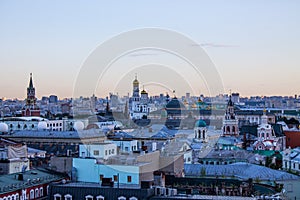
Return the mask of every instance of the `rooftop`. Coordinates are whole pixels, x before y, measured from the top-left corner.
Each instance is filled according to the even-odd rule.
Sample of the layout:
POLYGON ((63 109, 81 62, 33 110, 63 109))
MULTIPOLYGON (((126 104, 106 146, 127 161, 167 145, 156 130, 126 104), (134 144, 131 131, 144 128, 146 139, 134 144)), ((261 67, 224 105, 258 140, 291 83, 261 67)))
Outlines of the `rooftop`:
POLYGON ((23 173, 18 173, 5 175, 1 175, 0 178, 0 194, 2 193, 6 193, 10 191, 14 191, 19 189, 42 184, 60 180, 64 178, 62 175, 48 171, 49 170, 40 169, 36 169, 34 170, 30 170, 23 173), (23 176, 22 180, 17 180, 22 178, 20 177, 23 176))
POLYGON ((27 138, 25 137, 46 138, 76 138, 80 139, 81 138, 86 138, 103 137, 105 136, 103 132, 99 129, 88 129, 90 130, 74 131, 51 131, 27 130, 17 131, 11 134, 5 136, 9 136, 9 138, 20 137, 27 138))
POLYGON ((201 169, 203 168, 206 170, 205 175, 208 176, 228 176, 226 177, 232 176, 245 180, 250 178, 254 179, 265 180, 274 180, 278 181, 283 180, 300 180, 300 177, 283 171, 275 170, 266 167, 253 164, 245 163, 233 163, 235 164, 223 165, 214 165, 192 164, 185 164, 184 168, 185 170, 185 174, 188 178, 188 176, 193 177, 200 177, 201 175, 201 169))

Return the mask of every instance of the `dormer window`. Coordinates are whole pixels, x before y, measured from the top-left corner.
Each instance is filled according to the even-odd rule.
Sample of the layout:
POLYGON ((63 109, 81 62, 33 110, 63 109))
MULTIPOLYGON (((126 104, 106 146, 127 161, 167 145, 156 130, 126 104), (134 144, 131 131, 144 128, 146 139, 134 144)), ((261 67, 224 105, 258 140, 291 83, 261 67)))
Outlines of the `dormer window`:
POLYGON ((72 195, 68 194, 64 196, 64 200, 72 200, 72 195))

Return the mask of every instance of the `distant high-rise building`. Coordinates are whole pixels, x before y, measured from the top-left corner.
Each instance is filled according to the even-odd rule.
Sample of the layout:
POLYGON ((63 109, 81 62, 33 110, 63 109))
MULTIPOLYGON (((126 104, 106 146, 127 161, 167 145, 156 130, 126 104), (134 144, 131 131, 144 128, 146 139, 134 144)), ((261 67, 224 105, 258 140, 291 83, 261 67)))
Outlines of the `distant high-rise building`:
POLYGON ((35 90, 34 85, 33 87, 32 73, 30 73, 30 77, 29 86, 27 89, 27 93, 26 104, 23 109, 22 111, 22 115, 25 116, 40 116, 40 110, 36 103, 35 90))
POLYGON ((190 93, 186 93, 186 94, 185 98, 188 99, 190 98, 190 93))
POLYGON ((240 102, 239 93, 232 93, 232 102, 235 104, 240 102))
POLYGON ((58 97, 55 95, 50 95, 49 98, 49 103, 57 103, 58 101, 58 97))

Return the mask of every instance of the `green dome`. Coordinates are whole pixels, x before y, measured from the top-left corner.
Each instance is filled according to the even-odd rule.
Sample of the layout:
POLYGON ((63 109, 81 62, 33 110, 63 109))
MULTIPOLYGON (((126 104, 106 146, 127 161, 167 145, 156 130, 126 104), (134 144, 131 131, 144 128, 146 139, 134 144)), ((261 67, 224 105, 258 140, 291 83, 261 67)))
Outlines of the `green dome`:
POLYGON ((202 120, 198 120, 197 122, 196 120, 195 127, 206 127, 207 126, 206 122, 202 120))

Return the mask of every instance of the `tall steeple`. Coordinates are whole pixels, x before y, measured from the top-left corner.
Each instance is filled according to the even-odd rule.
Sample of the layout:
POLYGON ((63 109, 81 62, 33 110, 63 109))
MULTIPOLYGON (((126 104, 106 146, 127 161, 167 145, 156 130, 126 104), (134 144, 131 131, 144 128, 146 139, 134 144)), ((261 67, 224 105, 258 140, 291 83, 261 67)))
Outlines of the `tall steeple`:
POLYGON ((22 115, 25 116, 40 116, 40 110, 36 103, 37 100, 35 96, 35 89, 33 85, 33 82, 32 73, 30 73, 30 77, 29 84, 27 88, 27 93, 26 104, 23 109, 22 111, 22 115))
POLYGON ((26 104, 31 106, 35 106, 36 102, 35 93, 35 89, 33 85, 32 74, 31 72, 30 74, 29 87, 27 89, 27 95, 26 104))
POLYGON ((234 108, 234 104, 231 99, 231 95, 230 94, 229 99, 227 105, 226 111, 225 112, 225 116, 223 122, 223 136, 237 136, 239 135, 238 124, 238 120, 235 116, 234 108))
POLYGON ((32 74, 31 72, 30 75, 30 79, 29 84, 29 88, 33 88, 32 74))
POLYGON ((132 97, 133 95, 133 99, 134 101, 138 101, 140 100, 139 87, 139 81, 137 79, 137 74, 135 74, 135 80, 133 82, 133 93, 132 97))

